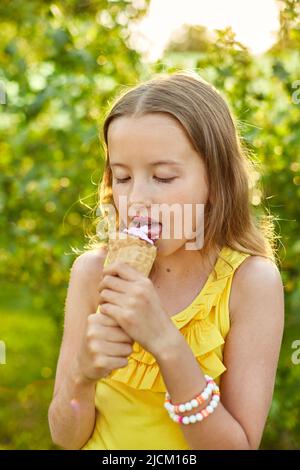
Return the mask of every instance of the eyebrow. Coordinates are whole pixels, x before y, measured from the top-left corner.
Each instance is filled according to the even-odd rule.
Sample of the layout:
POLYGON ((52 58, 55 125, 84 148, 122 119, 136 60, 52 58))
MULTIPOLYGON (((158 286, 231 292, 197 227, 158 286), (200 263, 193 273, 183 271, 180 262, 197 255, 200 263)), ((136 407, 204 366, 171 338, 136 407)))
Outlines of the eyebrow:
MULTIPOLYGON (((169 165, 179 166, 183 166, 182 163, 171 160, 160 160, 162 161, 158 161, 149 163, 149 166, 169 165)), ((117 162, 115 163, 110 164, 111 167, 118 166, 128 168, 127 165, 120 163, 117 162)))

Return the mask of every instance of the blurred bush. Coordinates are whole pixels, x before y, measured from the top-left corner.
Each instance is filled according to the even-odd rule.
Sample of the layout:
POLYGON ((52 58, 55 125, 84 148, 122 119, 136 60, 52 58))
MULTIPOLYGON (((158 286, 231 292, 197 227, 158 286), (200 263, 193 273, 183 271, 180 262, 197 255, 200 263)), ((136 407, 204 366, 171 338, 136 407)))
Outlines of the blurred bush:
POLYGON ((276 449, 300 448, 299 366, 292 363, 292 342, 300 337, 300 243, 299 239, 300 175, 300 91, 300 23, 299 0, 279 1, 281 28, 273 48, 257 58, 237 41, 230 28, 216 32, 213 38, 201 27, 190 30, 185 26, 180 41, 172 40, 161 59, 149 65, 133 47, 129 33, 130 26, 145 14, 150 1, 101 0, 97 1, 72 0, 64 2, 47 3, 35 0, 28 2, 3 0, 0 5, 0 85, 6 90, 6 104, 0 104, 0 277, 0 337, 7 345, 7 364, 1 366, 0 448, 33 449, 54 448, 49 435, 47 420, 47 410, 51 397, 57 357, 62 331, 63 307, 70 267, 75 256, 71 248, 81 250, 85 243, 84 230, 89 226, 103 167, 103 151, 98 136, 103 116, 113 97, 122 87, 129 87, 157 72, 191 68, 216 86, 227 100, 238 121, 244 144, 257 162, 252 201, 254 211, 261 213, 264 207, 278 218, 277 229, 282 238, 279 254, 282 261, 281 270, 286 292, 286 326, 273 402, 261 448, 276 449))

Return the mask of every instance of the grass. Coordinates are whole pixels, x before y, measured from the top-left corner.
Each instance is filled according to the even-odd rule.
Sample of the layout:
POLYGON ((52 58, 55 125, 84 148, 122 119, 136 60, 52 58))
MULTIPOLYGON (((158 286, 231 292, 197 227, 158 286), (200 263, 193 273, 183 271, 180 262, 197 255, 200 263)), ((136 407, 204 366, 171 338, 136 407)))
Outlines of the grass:
POLYGON ((0 338, 5 343, 6 351, 6 364, 0 364, 0 371, 1 376, 0 385, 1 406, 0 411, 0 449, 54 449, 51 439, 48 426, 47 413, 53 390, 55 370, 58 349, 57 328, 49 316, 35 308, 29 309, 26 294, 23 298, 24 306, 20 303, 20 296, 16 294, 16 288, 12 296, 12 289, 0 289, 1 295, 0 322, 1 327, 0 338))

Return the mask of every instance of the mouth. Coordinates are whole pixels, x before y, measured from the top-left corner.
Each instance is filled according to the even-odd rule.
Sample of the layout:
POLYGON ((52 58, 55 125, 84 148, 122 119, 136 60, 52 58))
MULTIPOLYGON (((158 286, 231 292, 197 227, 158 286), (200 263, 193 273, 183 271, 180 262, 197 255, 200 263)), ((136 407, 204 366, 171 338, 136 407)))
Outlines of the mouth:
POLYGON ((149 238, 154 242, 160 238, 162 231, 162 226, 161 222, 152 220, 152 219, 145 217, 134 217, 131 223, 130 222, 130 226, 137 228, 144 227, 142 226, 147 226, 147 230, 148 230, 147 234, 148 238, 149 238))

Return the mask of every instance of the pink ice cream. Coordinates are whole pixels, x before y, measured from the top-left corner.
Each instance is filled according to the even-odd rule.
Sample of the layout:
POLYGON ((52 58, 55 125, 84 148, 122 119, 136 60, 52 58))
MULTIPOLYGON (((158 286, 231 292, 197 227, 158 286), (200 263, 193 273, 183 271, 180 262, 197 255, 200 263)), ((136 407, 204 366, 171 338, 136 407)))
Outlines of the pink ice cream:
POLYGON ((144 240, 153 245, 155 241, 159 239, 162 229, 162 227, 160 223, 155 222, 153 223, 141 222, 137 221, 139 222, 133 222, 133 226, 132 224, 127 230, 126 228, 122 231, 130 235, 131 235, 139 238, 144 240))

